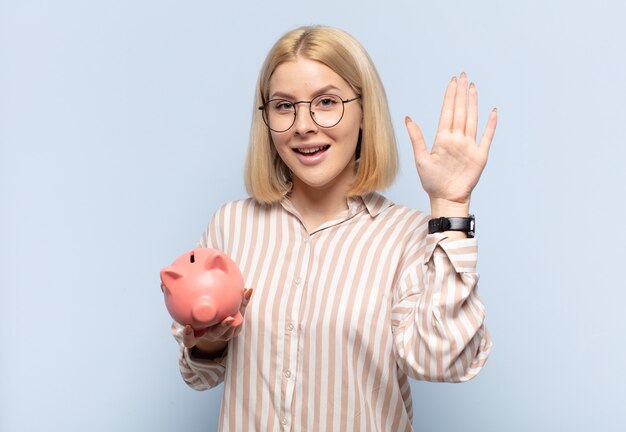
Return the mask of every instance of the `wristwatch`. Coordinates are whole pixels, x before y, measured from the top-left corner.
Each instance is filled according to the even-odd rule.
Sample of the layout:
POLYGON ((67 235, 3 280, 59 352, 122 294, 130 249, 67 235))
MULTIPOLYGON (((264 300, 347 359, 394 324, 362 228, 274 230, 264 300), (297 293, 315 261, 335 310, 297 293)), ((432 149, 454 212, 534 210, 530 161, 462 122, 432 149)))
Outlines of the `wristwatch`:
POLYGON ((447 231, 461 231, 466 233, 469 238, 473 238, 475 235, 475 219, 474 215, 470 214, 469 217, 443 217, 431 219, 428 224, 428 230, 429 234, 447 231))

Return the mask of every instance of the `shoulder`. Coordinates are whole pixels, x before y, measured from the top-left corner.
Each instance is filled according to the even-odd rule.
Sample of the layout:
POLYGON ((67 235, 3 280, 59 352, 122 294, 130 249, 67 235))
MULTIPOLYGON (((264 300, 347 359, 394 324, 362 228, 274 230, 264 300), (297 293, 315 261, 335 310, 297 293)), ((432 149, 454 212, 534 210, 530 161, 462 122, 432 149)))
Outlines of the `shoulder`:
POLYGON ((212 247, 223 251, 229 255, 230 249, 236 240, 246 233, 255 230, 265 214, 271 211, 275 204, 263 204, 251 198, 245 198, 224 203, 214 212, 202 235, 198 245, 201 247, 212 247))
POLYGON ((374 222, 379 227, 378 231, 384 235, 387 241, 393 242, 396 246, 406 250, 411 250, 422 245, 428 233, 428 221, 431 219, 429 214, 406 206, 402 204, 395 203, 377 192, 363 196, 363 200, 374 222))
POLYGON ((255 218, 263 214, 269 213, 279 207, 280 207, 280 203, 262 203, 252 198, 248 197, 243 199, 234 200, 223 204, 215 211, 212 220, 219 225, 230 222, 241 222, 242 219, 255 218))

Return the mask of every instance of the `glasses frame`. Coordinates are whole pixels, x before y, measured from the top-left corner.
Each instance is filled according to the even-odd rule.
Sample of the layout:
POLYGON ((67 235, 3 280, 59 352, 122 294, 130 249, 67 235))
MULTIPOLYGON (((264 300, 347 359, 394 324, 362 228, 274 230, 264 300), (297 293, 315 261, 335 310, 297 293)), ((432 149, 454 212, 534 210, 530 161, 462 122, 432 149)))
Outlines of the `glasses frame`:
POLYGON ((343 118, 345 111, 345 104, 361 98, 361 94, 353 98, 343 99, 339 96, 334 94, 322 94, 309 101, 304 100, 293 102, 287 99, 279 98, 272 99, 257 108, 262 111, 262 118, 267 127, 272 131, 278 133, 282 133, 287 131, 292 128, 296 121, 297 117, 297 110, 296 106, 299 104, 305 103, 309 105, 309 113, 314 123, 318 126, 325 129, 331 128, 337 125, 343 118), (325 97, 323 96, 330 96, 338 98, 342 103, 342 111, 341 115, 336 123, 330 126, 323 126, 316 122, 312 108, 312 102, 317 99, 325 97), (293 106, 293 120, 291 124, 288 128, 281 130, 272 129, 270 126, 266 108, 270 103, 275 101, 285 101, 291 103, 293 106))

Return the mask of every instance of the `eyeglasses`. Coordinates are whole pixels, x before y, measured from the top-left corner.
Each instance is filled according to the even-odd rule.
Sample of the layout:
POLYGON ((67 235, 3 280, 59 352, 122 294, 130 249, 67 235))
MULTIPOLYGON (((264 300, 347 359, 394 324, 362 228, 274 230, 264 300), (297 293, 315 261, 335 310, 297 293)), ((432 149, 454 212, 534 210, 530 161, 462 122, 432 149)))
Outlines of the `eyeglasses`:
POLYGON ((344 114, 345 104, 351 102, 360 98, 361 96, 343 100, 338 96, 330 94, 323 94, 310 101, 301 101, 293 102, 283 99, 273 99, 257 108, 263 112, 263 120, 270 130, 278 133, 287 131, 294 125, 297 116, 296 105, 304 103, 309 105, 309 110, 311 117, 316 124, 323 128, 330 128, 338 124, 341 120, 344 114))

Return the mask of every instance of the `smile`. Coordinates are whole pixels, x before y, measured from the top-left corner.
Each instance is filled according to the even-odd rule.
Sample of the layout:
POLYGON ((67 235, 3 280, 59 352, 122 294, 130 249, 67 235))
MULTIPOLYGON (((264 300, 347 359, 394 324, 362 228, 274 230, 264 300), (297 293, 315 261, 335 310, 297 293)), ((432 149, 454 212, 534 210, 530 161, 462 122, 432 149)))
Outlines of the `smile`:
POLYGON ((307 148, 295 148, 292 150, 300 154, 308 156, 314 155, 325 151, 329 148, 330 148, 330 145, 326 145, 322 146, 307 148))

